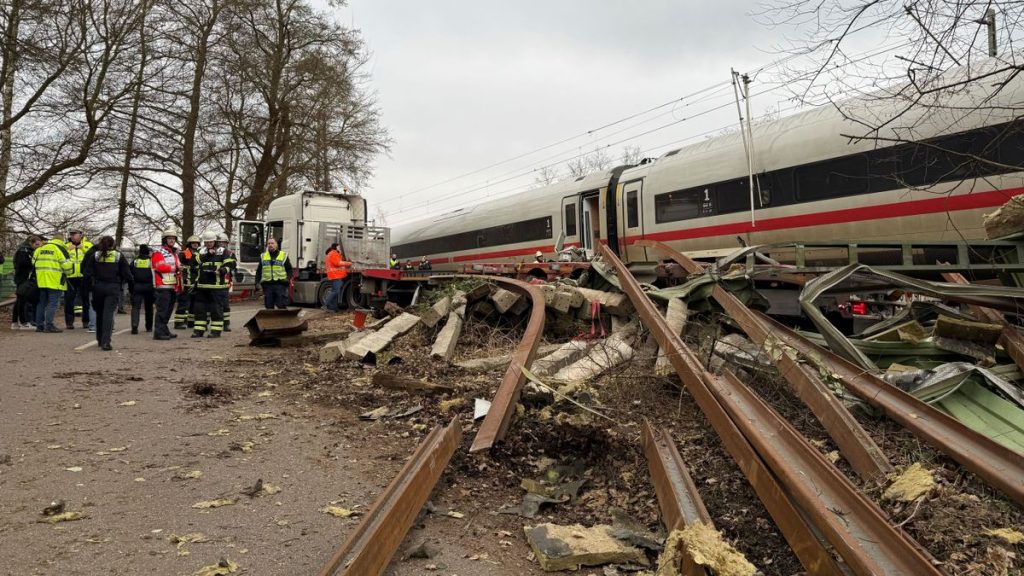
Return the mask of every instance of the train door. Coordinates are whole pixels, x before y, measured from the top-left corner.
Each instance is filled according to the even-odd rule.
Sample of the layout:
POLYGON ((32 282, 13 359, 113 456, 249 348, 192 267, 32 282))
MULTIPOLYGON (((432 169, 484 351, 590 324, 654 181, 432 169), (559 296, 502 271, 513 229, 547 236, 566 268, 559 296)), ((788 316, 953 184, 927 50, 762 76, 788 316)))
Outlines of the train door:
POLYGON ((623 183, 619 200, 619 209, 618 220, 620 231, 619 235, 620 243, 620 252, 627 262, 640 262, 647 261, 646 249, 634 245, 635 241, 643 238, 642 179, 623 183))
POLYGON ((597 243, 600 236, 600 221, 599 196, 597 192, 580 195, 582 232, 581 237, 581 247, 588 251, 592 252, 596 250, 597 243))
POLYGON ((579 198, 576 194, 562 199, 562 225, 563 245, 565 248, 582 245, 579 222, 580 223, 578 211, 579 209, 579 198))

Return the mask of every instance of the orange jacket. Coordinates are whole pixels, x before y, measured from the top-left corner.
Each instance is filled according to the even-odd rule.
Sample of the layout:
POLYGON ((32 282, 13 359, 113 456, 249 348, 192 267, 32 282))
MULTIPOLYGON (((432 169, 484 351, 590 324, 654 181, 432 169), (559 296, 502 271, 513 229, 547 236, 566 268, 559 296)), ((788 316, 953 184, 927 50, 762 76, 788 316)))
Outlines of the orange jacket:
POLYGON ((327 276, 329 280, 343 279, 347 277, 348 273, 348 269, 353 263, 344 260, 338 250, 332 250, 327 256, 325 261, 327 276))

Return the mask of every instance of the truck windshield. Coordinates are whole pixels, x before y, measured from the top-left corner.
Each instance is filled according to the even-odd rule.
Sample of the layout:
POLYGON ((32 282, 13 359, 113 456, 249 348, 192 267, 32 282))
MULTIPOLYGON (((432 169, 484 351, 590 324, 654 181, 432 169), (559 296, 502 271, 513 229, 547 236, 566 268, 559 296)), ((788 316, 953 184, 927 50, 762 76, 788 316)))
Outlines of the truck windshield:
POLYGON ((239 250, 240 261, 245 262, 258 262, 264 248, 264 224, 257 222, 241 222, 239 225, 239 250))

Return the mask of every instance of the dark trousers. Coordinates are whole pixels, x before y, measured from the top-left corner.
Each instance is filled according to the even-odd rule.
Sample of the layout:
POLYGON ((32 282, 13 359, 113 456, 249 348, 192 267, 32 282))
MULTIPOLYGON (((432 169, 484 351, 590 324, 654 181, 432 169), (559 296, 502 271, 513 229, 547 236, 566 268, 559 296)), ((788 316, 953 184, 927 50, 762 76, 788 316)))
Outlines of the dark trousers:
POLYGON ((212 337, 219 337, 223 329, 223 313, 217 295, 221 290, 201 288, 195 290, 193 302, 194 324, 194 335, 203 335, 208 328, 212 337))
POLYGON ((132 329, 137 331, 140 323, 140 317, 144 311, 145 330, 148 332, 153 329, 154 315, 154 302, 155 298, 154 291, 151 287, 150 289, 144 290, 137 289, 132 293, 131 300, 131 325, 132 329))
POLYGON ((36 323, 38 331, 42 331, 47 328, 55 328, 54 324, 57 307, 62 292, 62 290, 46 288, 39 288, 39 300, 36 306, 36 323))
POLYGON ((35 321, 35 302, 17 295, 15 304, 12 309, 12 323, 28 324, 35 321))
POLYGON ((267 283, 262 285, 262 289, 264 293, 264 305, 266 309, 286 309, 288 305, 288 286, 280 284, 271 284, 267 283))
POLYGON ((230 301, 228 289, 216 290, 216 297, 222 313, 224 330, 229 330, 230 324, 230 301))
POLYGON ((96 316, 96 340, 102 346, 111 344, 114 320, 120 289, 120 283, 98 282, 92 288, 92 303, 96 316))
POLYGON ((174 315, 174 328, 181 329, 191 326, 194 319, 194 306, 196 297, 195 294, 198 289, 192 288, 182 292, 178 297, 177 304, 177 308, 174 315))
POLYGON ((154 328, 154 337, 171 335, 168 325, 172 316, 176 299, 176 292, 172 289, 154 289, 154 301, 156 313, 154 328))
POLYGON ((88 326, 89 322, 89 294, 82 277, 67 279, 67 289, 64 295, 64 313, 65 323, 69 326, 73 325, 76 316, 80 316, 82 320, 82 327, 88 326))

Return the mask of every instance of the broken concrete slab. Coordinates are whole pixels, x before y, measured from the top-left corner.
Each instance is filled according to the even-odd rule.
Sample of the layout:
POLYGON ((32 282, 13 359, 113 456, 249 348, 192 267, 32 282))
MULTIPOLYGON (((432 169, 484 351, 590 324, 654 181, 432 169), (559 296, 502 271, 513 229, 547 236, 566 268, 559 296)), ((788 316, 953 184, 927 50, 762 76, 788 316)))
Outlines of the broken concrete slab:
MULTIPOLYGON (((463 293, 466 301, 470 303, 487 298, 496 287, 492 284, 487 283, 483 283, 468 291, 463 293)), ((453 300, 453 306, 457 306, 458 304, 453 300)))
POLYGON ((548 523, 530 527, 523 527, 526 537, 543 570, 548 571, 575 570, 583 566, 595 566, 612 563, 648 565, 648 561, 643 551, 618 540, 611 534, 612 527, 607 525, 599 525, 587 528, 581 525, 564 526, 548 523))
POLYGON ((377 354, 387 347, 396 338, 408 332, 420 322, 419 317, 409 313, 403 313, 399 316, 389 321, 378 331, 366 335, 350 346, 346 346, 345 357, 360 360, 370 353, 377 354))
POLYGON ((421 313, 421 322, 428 328, 434 328, 438 322, 449 314, 452 303, 452 296, 444 296, 432 306, 421 313))
MULTIPOLYGON (((669 300, 666 314, 666 322, 675 335, 681 335, 684 329, 688 316, 688 307, 685 301, 680 298, 674 298, 669 300)), ((655 363, 655 373, 660 376, 666 376, 670 375, 675 371, 667 354, 659 348, 656 362, 655 363)))
POLYGON ((563 368, 577 361, 587 354, 592 346, 591 342, 583 340, 573 340, 560 346, 552 353, 533 362, 531 369, 536 375, 545 376, 551 374, 556 373, 563 368))
POLYGON ((357 331, 352 333, 344 340, 336 341, 327 343, 321 350, 319 357, 321 363, 327 363, 336 361, 344 357, 347 349, 357 343, 372 332, 368 331, 357 331))
POLYGON ((629 342, 632 338, 633 330, 622 330, 601 341, 597 341, 588 352, 587 356, 560 370, 551 377, 552 381, 565 382, 576 382, 589 380, 595 378, 606 371, 631 359, 635 352, 629 342))
POLYGON ((531 306, 532 301, 528 298, 519 298, 516 302, 509 310, 509 314, 519 316, 526 312, 531 306))
POLYGON ((503 288, 497 288, 490 296, 490 298, 493 303, 494 307, 499 313, 504 314, 510 310, 514 305, 518 301, 521 299, 521 295, 503 288))
POLYGON ((461 333, 466 311, 466 294, 462 292, 457 292, 452 299, 453 307, 444 326, 438 334, 431 349, 431 357, 450 362, 453 356, 458 339, 461 333))
POLYGON ((471 308, 473 316, 481 319, 486 318, 496 311, 495 307, 490 301, 479 301, 474 303, 471 308))
MULTIPOLYGON (((601 305, 603 310, 609 314, 621 316, 628 316, 633 313, 634 309, 632 304, 626 295, 621 293, 614 293, 584 288, 575 288, 587 302, 598 301, 601 305)), ((584 305, 581 309, 581 311, 590 307, 584 305)))
MULTIPOLYGON (((455 365, 466 370, 477 372, 484 372, 499 368, 505 368, 511 361, 511 355, 507 354, 499 356, 472 359, 456 362, 455 365)), ((560 349, 564 345, 554 344, 540 346, 535 354, 539 357, 551 354, 560 349)), ((538 361, 534 361, 533 365, 536 366, 538 361)))

